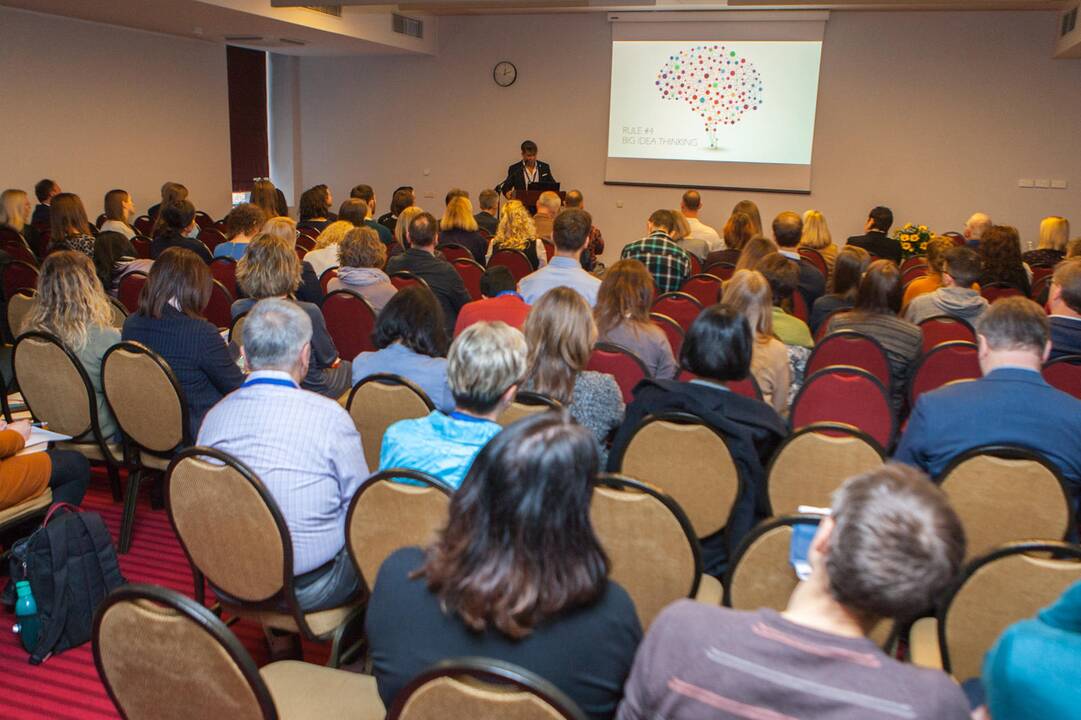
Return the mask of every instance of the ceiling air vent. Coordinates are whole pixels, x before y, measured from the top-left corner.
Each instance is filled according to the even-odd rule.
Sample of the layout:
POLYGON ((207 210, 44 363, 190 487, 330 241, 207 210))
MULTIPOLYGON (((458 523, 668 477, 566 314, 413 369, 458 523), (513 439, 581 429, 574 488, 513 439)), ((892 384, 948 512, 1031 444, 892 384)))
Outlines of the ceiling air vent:
POLYGON ((342 17, 342 5, 304 5, 303 7, 309 10, 336 17, 342 17))
POLYGON ((423 21, 394 13, 392 16, 393 20, 393 31, 397 33, 420 39, 424 38, 424 25, 423 21))

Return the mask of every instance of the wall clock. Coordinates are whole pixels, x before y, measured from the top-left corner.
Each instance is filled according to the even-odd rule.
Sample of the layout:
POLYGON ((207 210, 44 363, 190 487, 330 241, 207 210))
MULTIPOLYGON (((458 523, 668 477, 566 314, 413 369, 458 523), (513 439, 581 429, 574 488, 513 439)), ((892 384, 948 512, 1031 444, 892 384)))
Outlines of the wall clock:
POLYGON ((517 69, 515 65, 508 61, 501 61, 494 66, 493 73, 493 78, 496 84, 502 87, 509 87, 517 80, 517 69))

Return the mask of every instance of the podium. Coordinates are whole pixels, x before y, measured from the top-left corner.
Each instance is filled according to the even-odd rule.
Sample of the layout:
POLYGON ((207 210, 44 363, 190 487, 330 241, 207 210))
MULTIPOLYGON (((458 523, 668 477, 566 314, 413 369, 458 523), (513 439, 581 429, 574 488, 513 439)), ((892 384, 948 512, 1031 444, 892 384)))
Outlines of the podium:
POLYGON ((521 201, 532 214, 536 214, 536 207, 538 199, 543 192, 555 192, 560 198, 561 203, 565 201, 566 192, 561 190, 557 191, 521 190, 516 189, 514 199, 521 201))

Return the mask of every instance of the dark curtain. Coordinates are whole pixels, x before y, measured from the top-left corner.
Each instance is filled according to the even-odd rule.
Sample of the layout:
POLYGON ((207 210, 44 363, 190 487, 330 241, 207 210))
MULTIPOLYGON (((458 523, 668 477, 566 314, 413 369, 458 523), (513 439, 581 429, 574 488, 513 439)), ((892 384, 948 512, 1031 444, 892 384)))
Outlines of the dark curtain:
POLYGON ((267 114, 266 52, 227 46, 227 62, 232 178, 233 192, 249 192, 255 178, 269 177, 269 160, 267 114))

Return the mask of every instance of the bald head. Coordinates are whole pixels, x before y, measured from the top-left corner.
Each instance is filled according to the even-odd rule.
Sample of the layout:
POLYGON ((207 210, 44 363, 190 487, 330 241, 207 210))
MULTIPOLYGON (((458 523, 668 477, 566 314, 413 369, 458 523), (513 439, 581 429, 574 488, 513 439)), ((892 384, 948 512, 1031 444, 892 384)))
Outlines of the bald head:
POLYGON ((680 211, 687 217, 696 217, 701 207, 701 196, 699 192, 695 190, 688 190, 682 195, 680 211))
POLYGON ((982 238, 985 232, 991 228, 993 224, 992 219, 986 214, 978 212, 972 215, 966 223, 963 234, 967 240, 978 240, 982 238))
POLYGON ((568 209, 580 209, 584 208, 584 198, 580 190, 571 190, 566 193, 564 200, 564 206, 568 209))
POLYGON ((802 219, 800 215, 794 212, 787 211, 779 214, 773 221, 772 228, 775 240, 780 247, 794 247, 799 244, 802 234, 802 219))

